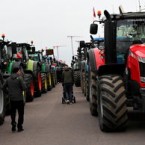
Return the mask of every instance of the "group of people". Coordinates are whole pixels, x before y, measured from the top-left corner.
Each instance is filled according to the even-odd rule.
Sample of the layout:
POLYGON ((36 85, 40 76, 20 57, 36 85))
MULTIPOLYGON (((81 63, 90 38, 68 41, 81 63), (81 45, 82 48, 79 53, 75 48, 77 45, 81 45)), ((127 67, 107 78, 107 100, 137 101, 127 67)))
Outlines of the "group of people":
MULTIPOLYGON (((27 88, 25 83, 23 79, 21 69, 18 67, 14 67, 12 71, 12 75, 4 82, 3 87, 4 92, 8 93, 8 94, 10 101, 10 111, 11 121, 12 129, 11 127, 12 132, 16 132, 16 131, 20 132, 24 130, 23 126, 24 120, 24 108, 25 104, 24 97, 23 93, 26 89, 27 88), (16 122, 16 113, 18 110, 18 122, 16 122)), ((64 98, 65 99, 67 103, 72 103, 73 91, 73 73, 71 68, 67 66, 65 66, 62 73, 62 82, 64 98)))

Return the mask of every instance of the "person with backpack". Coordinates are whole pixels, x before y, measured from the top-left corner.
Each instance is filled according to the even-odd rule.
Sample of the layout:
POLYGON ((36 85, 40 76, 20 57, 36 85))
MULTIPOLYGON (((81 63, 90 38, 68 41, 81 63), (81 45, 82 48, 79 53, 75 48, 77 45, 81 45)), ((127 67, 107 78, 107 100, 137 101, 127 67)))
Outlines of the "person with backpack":
POLYGON ((3 86, 4 91, 8 90, 8 94, 10 101, 10 106, 11 118, 12 132, 15 132, 16 130, 16 126, 18 130, 16 131, 20 132, 24 130, 23 128, 24 116, 24 104, 25 104, 24 100, 23 91, 27 90, 26 89, 26 86, 24 81, 22 77, 21 76, 21 72, 20 68, 16 67, 14 68, 13 68, 11 76, 6 80, 3 86), (16 121, 16 111, 18 111, 18 124, 16 121))

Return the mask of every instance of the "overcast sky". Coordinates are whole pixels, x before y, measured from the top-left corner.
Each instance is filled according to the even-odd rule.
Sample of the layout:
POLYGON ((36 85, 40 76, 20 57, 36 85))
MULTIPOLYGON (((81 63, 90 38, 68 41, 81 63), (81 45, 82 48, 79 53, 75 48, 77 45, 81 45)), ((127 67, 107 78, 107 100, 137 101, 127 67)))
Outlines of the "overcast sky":
MULTIPOLYGON (((131 11, 139 11, 139 5, 138 0, 0 0, 1 7, 0 10, 0 34, 5 33, 7 39, 12 41, 21 42, 26 42, 30 43, 32 39, 37 50, 42 49, 49 48, 53 48, 53 46, 59 46, 59 58, 65 61, 69 64, 72 58, 71 40, 68 36, 80 36, 73 38, 73 43, 74 53, 75 55, 78 45, 77 41, 81 40, 90 41, 89 27, 93 20, 93 6, 97 12, 97 10, 101 10, 103 12, 106 8, 110 13, 115 12, 113 13, 118 13, 118 6, 121 4, 126 12, 131 11)), ((140 0, 143 9, 145 6, 145 2, 142 0, 140 0)), ((55 55, 57 58, 57 52, 55 47, 55 55)))

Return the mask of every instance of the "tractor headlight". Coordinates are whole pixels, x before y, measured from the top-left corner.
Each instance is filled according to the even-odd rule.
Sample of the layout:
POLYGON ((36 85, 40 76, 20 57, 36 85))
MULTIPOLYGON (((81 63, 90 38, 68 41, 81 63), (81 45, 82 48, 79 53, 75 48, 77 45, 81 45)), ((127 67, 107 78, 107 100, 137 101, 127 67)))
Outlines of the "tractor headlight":
POLYGON ((140 77, 141 82, 145 83, 145 77, 140 77))
POLYGON ((145 63, 145 58, 143 58, 139 56, 138 57, 138 61, 144 63, 145 63))

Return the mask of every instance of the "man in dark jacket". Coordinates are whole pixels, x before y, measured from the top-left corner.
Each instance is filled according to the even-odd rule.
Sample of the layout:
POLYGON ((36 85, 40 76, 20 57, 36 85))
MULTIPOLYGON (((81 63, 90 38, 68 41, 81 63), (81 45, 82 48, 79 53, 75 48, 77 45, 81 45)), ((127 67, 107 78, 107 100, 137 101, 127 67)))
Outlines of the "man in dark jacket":
POLYGON ((67 98, 65 98, 67 103, 72 103, 72 101, 73 93, 72 95, 73 89, 73 74, 72 69, 67 66, 66 65, 62 74, 62 83, 64 90, 64 94, 66 95, 63 95, 67 98))
POLYGON ((26 90, 26 86, 23 80, 23 79, 20 74, 21 74, 21 73, 20 69, 16 67, 17 68, 13 68, 13 72, 11 76, 7 79, 3 86, 4 92, 7 88, 8 92, 8 95, 10 99, 11 111, 11 120, 12 130, 13 132, 16 131, 16 126, 17 124, 18 132, 25 130, 23 129, 24 115, 24 101, 23 90, 24 92, 26 90), (18 125, 15 120, 16 118, 16 109, 18 112, 18 125))

